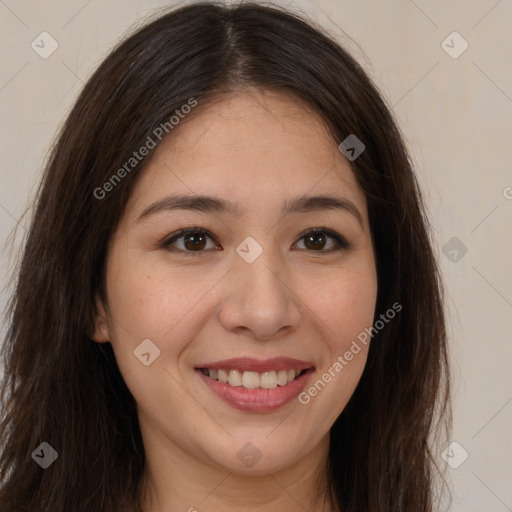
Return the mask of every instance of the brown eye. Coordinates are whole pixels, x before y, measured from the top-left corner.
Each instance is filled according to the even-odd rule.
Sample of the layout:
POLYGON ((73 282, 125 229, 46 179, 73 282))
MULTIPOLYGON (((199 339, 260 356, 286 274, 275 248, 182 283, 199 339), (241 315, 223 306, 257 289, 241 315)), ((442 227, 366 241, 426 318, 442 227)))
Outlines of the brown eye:
POLYGON ((204 234, 200 233, 193 234, 189 234, 184 236, 184 245, 187 250, 191 250, 193 251, 197 250, 201 250, 205 247, 206 243, 206 238, 204 234))
POLYGON ((206 231, 200 228, 185 228, 174 234, 160 245, 161 247, 172 252, 197 253, 205 252, 205 250, 217 247, 214 243, 212 247, 207 247, 208 243, 208 240, 214 240, 212 236, 206 231))
POLYGON ((325 229, 311 229, 301 235, 300 241, 304 241, 305 250, 326 253, 350 248, 350 244, 339 234, 333 231, 325 229), (329 239, 334 241, 333 245, 331 241, 330 247, 326 248, 329 239))
POLYGON ((326 241, 324 236, 320 233, 314 233, 304 237, 305 242, 305 246, 309 249, 316 250, 320 250, 324 248, 326 241))

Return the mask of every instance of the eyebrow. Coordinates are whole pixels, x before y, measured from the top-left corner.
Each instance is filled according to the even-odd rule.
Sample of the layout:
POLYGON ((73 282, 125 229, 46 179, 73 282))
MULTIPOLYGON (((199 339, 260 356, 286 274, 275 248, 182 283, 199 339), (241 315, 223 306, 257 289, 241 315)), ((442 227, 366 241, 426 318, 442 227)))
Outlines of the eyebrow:
MULTIPOLYGON (((136 220, 137 223, 157 213, 173 211, 178 209, 196 211, 207 213, 228 213, 238 218, 243 215, 243 211, 238 204, 228 200, 213 196, 199 195, 170 195, 159 200, 146 207, 136 220)), ((360 212, 353 202, 345 198, 323 195, 317 196, 302 196, 286 202, 283 207, 281 212, 283 216, 294 213, 306 213, 318 211, 333 210, 341 210, 349 213, 356 218, 360 225, 363 227, 363 219, 360 212)))

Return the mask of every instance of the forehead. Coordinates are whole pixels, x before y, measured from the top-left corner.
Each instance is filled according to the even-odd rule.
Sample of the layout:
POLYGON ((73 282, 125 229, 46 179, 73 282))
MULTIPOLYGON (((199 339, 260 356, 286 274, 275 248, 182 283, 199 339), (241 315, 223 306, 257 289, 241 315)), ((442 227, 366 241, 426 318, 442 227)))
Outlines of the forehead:
POLYGON ((129 204, 134 216, 141 212, 148 203, 170 193, 211 194, 236 200, 243 208, 266 209, 270 203, 305 194, 325 194, 337 191, 350 198, 364 209, 366 203, 349 163, 341 153, 321 117, 306 104, 294 97, 279 93, 257 90, 224 95, 197 107, 158 145, 132 194, 129 204))

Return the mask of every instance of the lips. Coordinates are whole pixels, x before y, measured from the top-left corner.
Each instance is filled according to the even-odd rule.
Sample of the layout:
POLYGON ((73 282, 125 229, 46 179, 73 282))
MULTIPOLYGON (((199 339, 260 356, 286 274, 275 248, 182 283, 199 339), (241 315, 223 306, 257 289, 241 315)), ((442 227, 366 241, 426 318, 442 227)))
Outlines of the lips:
POLYGON ((277 409, 287 404, 303 390, 307 381, 314 371, 314 367, 312 363, 291 358, 282 357, 263 360, 258 360, 250 358, 240 358, 224 360, 196 366, 196 372, 209 389, 225 402, 231 406, 240 410, 255 412, 269 412, 277 409), (224 378, 220 380, 218 378, 221 374, 230 376, 227 383, 224 378), (243 382, 238 379, 243 375, 243 382), (258 373, 262 378, 258 379, 258 373), (247 376, 249 382, 245 382, 247 376))

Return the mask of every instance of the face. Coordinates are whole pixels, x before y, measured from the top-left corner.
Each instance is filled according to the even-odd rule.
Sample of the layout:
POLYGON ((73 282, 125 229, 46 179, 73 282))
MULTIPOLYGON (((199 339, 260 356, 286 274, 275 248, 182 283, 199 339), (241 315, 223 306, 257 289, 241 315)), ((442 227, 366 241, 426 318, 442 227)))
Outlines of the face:
POLYGON ((106 285, 107 305, 101 305, 94 340, 111 342, 121 372, 136 401, 144 445, 149 447, 241 473, 261 474, 276 471, 298 463, 327 442, 330 427, 346 405, 361 377, 369 346, 359 343, 359 352, 352 348, 358 335, 372 325, 377 291, 376 271, 365 196, 357 184, 349 164, 318 116, 296 100, 269 92, 249 91, 225 96, 220 100, 197 108, 157 148, 134 189, 108 252, 106 285))

